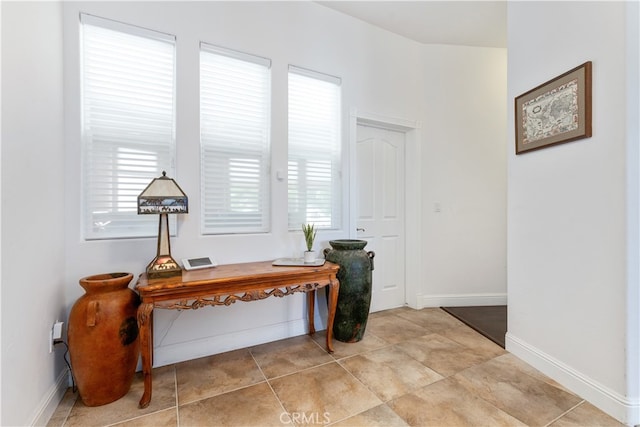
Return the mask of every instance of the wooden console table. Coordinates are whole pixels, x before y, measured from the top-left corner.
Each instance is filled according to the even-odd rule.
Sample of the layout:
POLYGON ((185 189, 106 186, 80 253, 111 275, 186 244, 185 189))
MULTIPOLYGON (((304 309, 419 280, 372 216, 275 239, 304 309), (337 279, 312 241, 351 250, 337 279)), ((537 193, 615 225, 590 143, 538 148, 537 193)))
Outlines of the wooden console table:
POLYGON ((187 310, 208 306, 228 306, 238 301, 252 301, 264 299, 271 296, 282 297, 299 292, 307 292, 309 327, 309 335, 315 333, 314 322, 314 302, 316 289, 329 285, 328 311, 326 343, 328 353, 333 353, 333 327, 339 288, 339 282, 336 277, 339 266, 329 262, 317 267, 300 266, 296 267, 273 266, 271 261, 222 265, 210 269, 183 271, 181 276, 170 278, 148 280, 145 272, 140 276, 135 287, 141 298, 141 304, 138 310, 138 321, 141 346, 142 368, 144 379, 144 392, 139 404, 140 409, 146 407, 150 404, 152 389, 153 340, 153 309, 157 308, 187 310))

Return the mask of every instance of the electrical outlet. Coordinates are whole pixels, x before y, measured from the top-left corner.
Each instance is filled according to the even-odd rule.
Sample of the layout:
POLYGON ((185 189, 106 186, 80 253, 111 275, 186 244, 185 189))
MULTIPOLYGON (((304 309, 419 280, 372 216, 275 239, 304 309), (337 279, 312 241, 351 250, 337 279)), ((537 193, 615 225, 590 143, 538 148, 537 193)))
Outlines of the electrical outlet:
POLYGON ((60 340, 62 339, 62 330, 64 323, 65 322, 56 321, 53 326, 53 341, 60 340))
POLYGON ((65 322, 56 321, 53 325, 50 331, 49 336, 49 353, 53 353, 53 346, 62 340, 62 329, 65 322))

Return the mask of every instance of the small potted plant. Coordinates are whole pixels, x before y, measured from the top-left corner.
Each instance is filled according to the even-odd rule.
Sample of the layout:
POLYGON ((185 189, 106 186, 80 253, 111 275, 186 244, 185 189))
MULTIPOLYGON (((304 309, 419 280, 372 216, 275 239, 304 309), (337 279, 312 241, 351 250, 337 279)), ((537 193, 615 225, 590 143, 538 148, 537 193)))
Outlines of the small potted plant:
POLYGON ((304 263, 311 263, 315 262, 316 258, 316 254, 313 249, 313 245, 316 235, 317 231, 313 224, 302 224, 302 230, 304 234, 305 241, 307 249, 304 253, 304 263))

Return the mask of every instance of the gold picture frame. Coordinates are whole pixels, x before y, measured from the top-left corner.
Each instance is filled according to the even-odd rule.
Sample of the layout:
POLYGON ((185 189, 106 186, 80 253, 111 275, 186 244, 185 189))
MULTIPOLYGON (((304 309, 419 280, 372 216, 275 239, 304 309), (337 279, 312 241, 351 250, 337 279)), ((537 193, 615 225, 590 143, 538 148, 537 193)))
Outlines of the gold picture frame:
POLYGON ((515 147, 516 155, 531 151, 592 136, 592 63, 589 61, 560 75, 515 98, 515 118, 516 138, 515 147))

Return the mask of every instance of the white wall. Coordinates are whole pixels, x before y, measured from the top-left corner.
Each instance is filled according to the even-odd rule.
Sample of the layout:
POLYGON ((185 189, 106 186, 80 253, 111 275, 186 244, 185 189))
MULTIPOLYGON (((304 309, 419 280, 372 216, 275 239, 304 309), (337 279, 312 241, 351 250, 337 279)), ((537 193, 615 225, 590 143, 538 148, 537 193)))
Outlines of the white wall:
POLYGON ((2 265, 2 425, 22 425, 46 422, 51 414, 48 402, 58 403, 60 386, 67 384, 61 348, 49 355, 49 333, 55 319, 66 320, 64 272, 64 156, 62 92, 62 45, 61 4, 57 2, 39 3, 22 3, 2 2, 2 265))
POLYGON ((504 131, 506 124, 506 51, 502 49, 441 46, 425 46, 425 59, 424 122, 425 134, 422 176, 422 239, 424 243, 422 258, 422 306, 450 306, 506 304, 506 165, 505 151, 506 137, 504 131))
MULTIPOLYGON (((287 64, 293 64, 339 76, 343 79, 345 157, 348 151, 350 109, 403 120, 423 122, 420 163, 437 171, 420 182, 428 200, 419 202, 428 207, 436 196, 442 200, 443 215, 435 219, 430 208, 424 211, 423 251, 428 257, 436 253, 441 264, 433 264, 412 286, 422 298, 422 304, 437 301, 428 295, 464 293, 465 297, 504 293, 504 233, 499 224, 504 215, 504 139, 505 118, 504 105, 505 50, 420 45, 311 2, 85 2, 63 2, 61 18, 58 5, 19 3, 6 7, 3 1, 3 102, 23 102, 34 86, 42 87, 47 99, 37 107, 15 109, 10 116, 17 141, 2 146, 3 177, 10 175, 26 180, 24 184, 3 190, 3 267, 36 250, 39 260, 46 254, 45 268, 25 272, 22 260, 3 274, 3 328, 8 319, 20 319, 25 307, 4 307, 24 294, 22 288, 5 291, 7 283, 19 276, 37 298, 21 337, 3 329, 3 368, 9 366, 16 373, 3 377, 3 391, 10 390, 15 405, 5 405, 7 424, 29 424, 33 412, 48 404, 47 394, 64 370, 48 353, 43 335, 59 312, 64 317, 82 292, 77 280, 87 275, 111 271, 128 271, 139 274, 155 254, 156 239, 132 239, 117 241, 83 241, 80 223, 80 173, 78 11, 82 11, 177 35, 177 181, 190 197, 191 213, 178 220, 178 236, 171 241, 175 258, 209 253, 222 263, 270 259, 299 254, 304 248, 301 234, 286 231, 286 186, 275 179, 275 170, 286 170, 287 110, 286 106, 287 64), (272 168, 273 225, 271 234, 239 236, 199 236, 198 44, 199 40, 272 58, 273 67, 272 168), (47 196, 56 211, 46 219, 63 227, 46 229, 50 223, 30 212, 12 212, 5 200, 15 200, 25 205, 34 185, 45 179, 49 186, 47 196), (489 260, 467 260, 461 270, 460 255, 477 247, 492 254, 489 260), (9 353, 11 340, 29 340, 21 350, 24 364, 9 353), (36 246, 28 236, 25 221, 43 225, 36 246), (48 125, 40 128, 19 126, 34 112, 48 125), (24 157, 35 154, 38 175, 24 167, 24 157), (11 59, 12 84, 5 84, 6 59, 11 59), (36 384, 43 380, 43 390, 21 391, 24 384, 36 384), (31 70, 48 70, 44 77, 28 78, 31 70), (64 64, 64 102, 61 91, 60 58, 64 64), (64 139, 60 134, 62 101, 64 105, 64 139), (484 98, 482 116, 478 116, 478 97, 484 98), (453 268, 467 274, 449 276, 447 271, 453 268), (436 221, 446 217, 445 233, 436 221), (34 9, 40 22, 32 27, 34 9), (439 251, 445 239, 447 251, 439 251), (471 237, 467 231, 480 227, 471 237), (10 245, 16 240, 20 251, 10 245), (9 247, 14 256, 5 256, 9 247), (464 169, 465 179, 457 178, 464 169)), ((185 312, 158 310, 155 317, 156 366, 304 333, 305 304, 301 295, 286 298, 185 312)), ((318 235, 324 246, 331 239, 349 236, 347 226, 349 193, 344 193, 345 227, 340 231, 318 235)), ((342 176, 349 177, 347 157, 342 176)), ((321 309, 316 324, 322 329, 321 309)))
POLYGON ((626 399, 630 408, 627 408, 627 420, 636 424, 640 424, 640 244, 640 166, 640 99, 640 2, 627 3, 626 18, 626 37, 628 41, 626 45, 627 105, 626 123, 627 135, 626 141, 627 145, 627 256, 628 261, 627 268, 626 323, 627 321, 625 350, 626 356, 626 399))
MULTIPOLYGON (((455 181, 455 188, 446 187, 440 193, 445 201, 463 200, 473 194, 477 199, 455 205, 453 227, 465 228, 460 234, 446 237, 447 249, 440 254, 441 241, 433 238, 437 225, 425 231, 427 257, 437 252, 441 265, 432 264, 429 273, 436 275, 440 288, 424 288, 422 279, 417 287, 423 296, 423 306, 433 301, 423 295, 429 293, 499 294, 503 300, 506 287, 504 220, 504 107, 505 49, 481 49, 446 47, 429 48, 370 26, 317 4, 296 2, 274 3, 219 2, 182 4, 164 3, 65 3, 66 59, 68 152, 67 169, 68 206, 79 206, 80 144, 78 132, 77 19, 79 10, 177 35, 178 63, 177 180, 190 197, 191 213, 179 221, 179 236, 171 241, 175 258, 211 253, 221 263, 260 260, 299 255, 303 248, 300 234, 286 231, 286 185, 273 179, 273 230, 265 235, 231 236, 199 236, 198 163, 198 46, 199 40, 272 58, 273 91, 273 171, 286 170, 286 70, 289 63, 339 76, 343 79, 344 139, 348 141, 348 113, 351 108, 406 120, 419 120, 434 91, 440 99, 427 111, 438 111, 426 121, 425 137, 423 154, 427 166, 437 165, 436 156, 457 157, 444 163, 458 168, 439 167, 437 179, 422 181, 428 192, 455 181), (452 266, 458 265, 461 252, 478 250, 487 257, 468 261, 467 278, 458 275, 453 279, 440 280, 452 266), (463 130, 454 136, 439 140, 457 126, 463 130), (477 110, 479 99, 485 99, 480 117, 477 110), (446 99, 444 89, 455 94, 446 99), (472 150, 462 149, 472 141, 472 150), (466 126, 458 126, 461 116, 466 126), (473 225, 463 225, 473 217, 473 225)), ((304 333, 304 306, 301 295, 281 300, 269 300, 249 306, 241 303, 228 308, 185 313, 157 311, 156 320, 156 361, 158 365, 304 333)), ((70 296, 80 296, 76 278, 108 269, 141 272, 154 253, 154 239, 94 242, 82 241, 78 208, 67 215, 67 274, 70 296)), ((319 235, 324 246, 330 239, 349 236, 346 226, 341 231, 319 235)), ((349 193, 345 193, 345 222, 349 215, 347 209, 349 193)), ((343 177, 349 177, 347 157, 343 177)))
MULTIPOLYGON (((303 239, 300 232, 287 232, 286 183, 273 179, 272 232, 264 235, 199 236, 198 48, 201 41, 268 57, 272 59, 273 100, 272 171, 286 171, 287 112, 286 103, 287 65, 292 64, 342 77, 343 82, 344 138, 348 141, 348 113, 351 106, 396 117, 415 119, 419 111, 420 93, 413 89, 421 80, 421 45, 377 29, 317 4, 298 2, 270 3, 255 2, 131 3, 70 2, 65 4, 66 65, 67 159, 67 206, 80 206, 80 153, 78 101, 77 16, 82 11, 177 35, 177 181, 190 197, 191 212, 179 220, 179 235, 171 241, 174 258, 210 254, 222 263, 262 260, 299 255, 303 250, 303 239)), ((159 365, 299 334, 305 333, 303 295, 195 312, 158 311, 156 315, 155 362, 159 365)), ((126 270, 138 274, 155 254, 155 239, 86 242, 81 239, 79 208, 70 208, 67 217, 67 269, 69 304, 82 293, 76 280, 85 275, 110 270, 126 270)), ((346 227, 336 232, 320 232, 319 238, 326 247, 328 240, 350 235, 346 227)), ((348 188, 348 159, 344 160, 345 189, 348 188)), ((345 192, 345 224, 349 216, 346 210, 349 195, 345 192)))
MULTIPOLYGON (((508 166, 508 284, 509 306, 507 348, 620 420, 639 424, 637 386, 639 378, 627 378, 627 364, 638 365, 638 324, 628 324, 626 319, 637 319, 638 301, 627 301, 627 295, 637 294, 637 252, 637 183, 638 169, 637 148, 637 132, 630 134, 625 112, 629 97, 634 97, 637 109, 637 82, 627 82, 629 61, 638 62, 638 39, 628 37, 628 30, 638 26, 638 15, 629 21, 633 27, 626 29, 625 12, 633 5, 622 2, 513 2, 508 5, 508 93, 510 99, 588 60, 593 61, 593 137, 516 156, 513 147, 513 127, 509 127, 508 166), (636 158, 627 162, 627 156, 634 153, 636 158)), ((513 123, 513 112, 510 108, 508 123, 513 123)))

